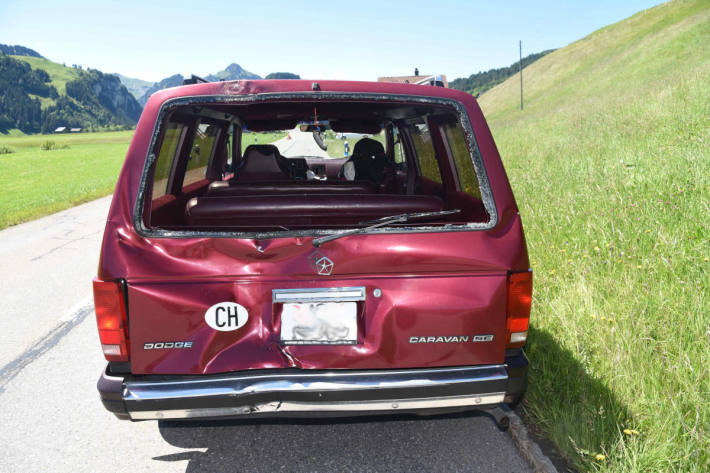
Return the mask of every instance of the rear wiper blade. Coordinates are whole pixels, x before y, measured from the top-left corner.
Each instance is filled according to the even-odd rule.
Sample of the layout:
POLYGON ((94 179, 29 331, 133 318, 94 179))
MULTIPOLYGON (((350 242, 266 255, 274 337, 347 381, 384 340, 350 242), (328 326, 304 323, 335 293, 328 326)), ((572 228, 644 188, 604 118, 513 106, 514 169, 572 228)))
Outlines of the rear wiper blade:
POLYGON ((373 229, 397 223, 404 223, 414 219, 448 215, 459 213, 462 209, 455 209, 451 210, 430 212, 407 213, 385 217, 378 219, 359 223, 368 226, 343 231, 341 232, 313 239, 312 243, 314 247, 319 247, 328 242, 347 236, 363 233, 373 229))

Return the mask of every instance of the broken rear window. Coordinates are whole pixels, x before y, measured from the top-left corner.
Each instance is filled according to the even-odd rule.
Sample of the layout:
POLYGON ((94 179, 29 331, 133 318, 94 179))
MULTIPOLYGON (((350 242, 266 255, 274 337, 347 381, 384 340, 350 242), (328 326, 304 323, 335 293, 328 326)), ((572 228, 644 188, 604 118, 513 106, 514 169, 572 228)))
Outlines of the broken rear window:
POLYGON ((355 101, 287 102, 282 101, 173 107, 163 120, 164 126, 154 150, 157 157, 149 174, 154 177, 145 192, 148 230, 232 235, 295 233, 316 234, 334 230, 365 227, 374 220, 400 214, 428 213, 429 217, 391 225, 388 230, 417 229, 435 230, 483 228, 490 222, 491 202, 483 202, 478 174, 472 160, 478 159, 464 131, 459 111, 449 106, 416 103, 355 101))

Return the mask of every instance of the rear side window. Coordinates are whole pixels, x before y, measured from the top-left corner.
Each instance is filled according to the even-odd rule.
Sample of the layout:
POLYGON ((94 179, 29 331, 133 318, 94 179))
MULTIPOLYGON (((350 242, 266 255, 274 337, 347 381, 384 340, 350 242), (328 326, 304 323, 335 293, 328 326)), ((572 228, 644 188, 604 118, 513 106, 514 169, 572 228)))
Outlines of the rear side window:
POLYGON ((429 129, 427 125, 415 125, 410 128, 411 138, 418 160, 422 176, 439 184, 443 183, 440 169, 437 161, 434 147, 429 129))
POLYGON ((174 157, 177 151, 184 125, 180 123, 170 122, 166 128, 162 143, 155 167, 152 196, 154 200, 161 197, 167 193, 167 189, 168 181, 172 166, 174 157))
POLYGON ((452 153, 458 176, 460 185, 462 191, 480 200, 481 198, 481 191, 464 132, 461 125, 458 121, 454 123, 449 123, 442 126, 445 135, 452 153))
POLYGON ((200 123, 196 129, 192 147, 189 156, 185 176, 183 183, 183 189, 197 182, 206 178, 207 167, 213 152, 219 130, 218 126, 205 123, 200 123))

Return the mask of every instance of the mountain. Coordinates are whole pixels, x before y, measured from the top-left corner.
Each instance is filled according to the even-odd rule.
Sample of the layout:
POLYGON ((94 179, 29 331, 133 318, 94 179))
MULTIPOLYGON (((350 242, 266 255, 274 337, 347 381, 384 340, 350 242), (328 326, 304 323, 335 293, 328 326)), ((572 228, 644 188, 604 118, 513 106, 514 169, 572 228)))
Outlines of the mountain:
POLYGON ((0 44, 0 52, 6 55, 25 56, 41 58, 43 57, 37 52, 29 48, 23 46, 17 45, 8 45, 0 44))
POLYGON ((261 79, 261 76, 258 75, 245 70, 239 65, 235 63, 232 63, 223 70, 207 76, 206 80, 213 82, 224 80, 224 81, 244 79, 261 79))
MULTIPOLYGON (((259 75, 247 71, 236 63, 232 63, 223 70, 205 77, 206 80, 213 82, 224 80, 224 81, 243 79, 262 79, 259 75)), ((133 95, 137 98, 139 103, 144 106, 152 94, 163 89, 182 85, 184 78, 181 74, 175 74, 151 85, 143 90, 142 94, 138 95, 135 91, 132 91, 133 95)), ((124 85, 128 87, 134 85, 129 81, 138 81, 138 79, 131 79, 118 75, 121 79, 124 85)), ((142 83, 148 83, 145 81, 139 81, 142 83)))
POLYGON ((268 74, 265 78, 266 79, 302 79, 299 75, 287 72, 276 72, 268 74))
POLYGON ((3 49, 32 55, 7 55, 0 52, 0 133, 16 128, 25 133, 50 132, 61 126, 89 129, 94 128, 135 125, 143 109, 116 76, 92 69, 83 70, 78 66, 70 68, 43 58, 38 53, 20 46, 10 46, 3 49))
MULTIPOLYGON (((501 83, 511 76, 519 72, 519 62, 516 62, 507 67, 491 69, 484 72, 479 72, 471 75, 467 78, 459 78, 449 82, 449 87, 467 92, 475 96, 479 95, 501 83)), ((554 49, 553 49, 529 55, 522 59, 523 69, 542 57, 554 51, 554 49)))
POLYGON ((152 87, 154 83, 140 79, 127 77, 122 75, 118 73, 114 73, 114 75, 118 76, 121 82, 126 88, 137 100, 144 95, 146 91, 152 87))
POLYGON ((181 74, 176 74, 160 81, 155 83, 149 88, 145 91, 143 95, 138 100, 141 106, 145 106, 149 97, 154 93, 160 90, 167 88, 174 87, 182 85, 184 78, 181 74))
POLYGON ((531 359, 531 381, 525 403, 530 423, 539 427, 572 464, 570 470, 584 472, 709 472, 710 464, 710 230, 710 1, 698 0, 666 2, 597 31, 532 63, 524 71, 524 109, 520 110, 520 83, 515 76, 482 95, 479 101, 503 159, 523 220, 536 282, 527 351, 531 359))

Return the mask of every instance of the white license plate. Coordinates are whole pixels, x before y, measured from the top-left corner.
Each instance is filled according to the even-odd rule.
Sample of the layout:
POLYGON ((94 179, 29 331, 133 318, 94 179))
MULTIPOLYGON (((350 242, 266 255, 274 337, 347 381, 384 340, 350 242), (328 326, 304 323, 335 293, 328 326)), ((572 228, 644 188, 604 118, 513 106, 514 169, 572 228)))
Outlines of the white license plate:
POLYGON ((281 343, 289 345, 350 345, 357 344, 357 325, 356 302, 300 302, 296 303, 283 303, 281 318, 281 331, 280 336, 281 343))

